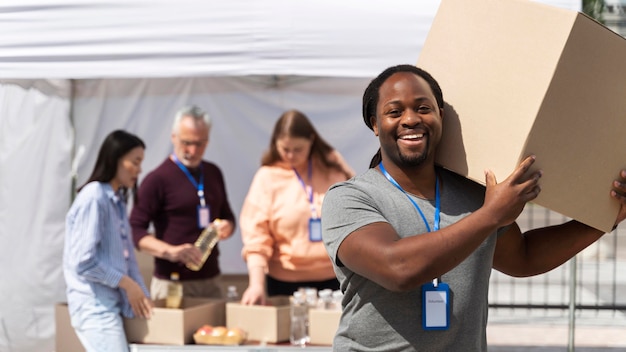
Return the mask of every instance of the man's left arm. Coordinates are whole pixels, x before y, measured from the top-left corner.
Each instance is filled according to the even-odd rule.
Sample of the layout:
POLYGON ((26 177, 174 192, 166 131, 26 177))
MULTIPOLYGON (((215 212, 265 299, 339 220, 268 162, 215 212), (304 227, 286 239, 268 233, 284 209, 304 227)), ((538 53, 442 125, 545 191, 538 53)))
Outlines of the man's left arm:
MULTIPOLYGON (((517 224, 513 224, 507 231, 498 238, 493 263, 493 267, 497 270, 512 276, 521 277, 533 276, 547 272, 561 265, 578 253, 602 237, 605 233, 577 221, 572 220, 563 224, 534 229, 522 234, 517 224)), ((615 223, 615 227, 626 218, 626 170, 622 170, 612 185, 611 196, 620 202, 620 208, 615 223)))

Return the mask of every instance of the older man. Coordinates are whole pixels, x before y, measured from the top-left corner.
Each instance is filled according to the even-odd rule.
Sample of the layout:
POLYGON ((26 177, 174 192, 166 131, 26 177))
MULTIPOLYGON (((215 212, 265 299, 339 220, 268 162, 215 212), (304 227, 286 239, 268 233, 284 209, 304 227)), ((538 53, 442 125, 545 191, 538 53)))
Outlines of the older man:
POLYGON ((235 218, 228 201, 223 177, 220 169, 214 164, 203 160, 203 155, 209 141, 211 122, 210 116, 196 105, 181 109, 176 115, 172 128, 171 139, 173 146, 173 153, 166 158, 164 162, 146 176, 138 190, 138 202, 134 206, 130 218, 135 246, 140 250, 155 257, 154 273, 151 283, 151 295, 153 299, 166 298, 167 288, 173 273, 177 273, 183 287, 184 296, 193 297, 221 297, 221 290, 217 280, 220 274, 218 259, 219 251, 216 247, 199 271, 190 270, 186 264, 201 264, 202 253, 193 245, 202 230, 216 219, 222 220, 216 223, 220 240, 232 236, 235 225, 235 218), (155 234, 147 232, 152 222, 155 234))

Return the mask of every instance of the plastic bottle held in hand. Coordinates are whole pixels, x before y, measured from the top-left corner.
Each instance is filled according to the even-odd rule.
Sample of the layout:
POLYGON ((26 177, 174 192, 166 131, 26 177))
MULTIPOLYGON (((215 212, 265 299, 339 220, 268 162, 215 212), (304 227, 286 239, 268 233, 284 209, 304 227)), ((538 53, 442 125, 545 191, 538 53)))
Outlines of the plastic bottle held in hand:
POLYGON ((200 270, 211 253, 213 249, 218 242, 219 238, 217 231, 217 224, 222 220, 216 219, 203 230, 196 241, 194 245, 201 251, 202 255, 201 263, 198 265, 191 263, 187 263, 186 266, 191 270, 196 271, 200 270))
POLYGON ((291 318, 290 331, 290 344, 297 346, 304 347, 308 340, 307 328, 308 314, 308 309, 305 297, 302 292, 296 291, 290 298, 290 314, 291 318))
POLYGON ((168 285, 168 291, 166 299, 166 308, 172 308, 176 309, 181 308, 183 295, 183 288, 182 284, 179 280, 179 273, 173 272, 170 276, 170 282, 168 285))

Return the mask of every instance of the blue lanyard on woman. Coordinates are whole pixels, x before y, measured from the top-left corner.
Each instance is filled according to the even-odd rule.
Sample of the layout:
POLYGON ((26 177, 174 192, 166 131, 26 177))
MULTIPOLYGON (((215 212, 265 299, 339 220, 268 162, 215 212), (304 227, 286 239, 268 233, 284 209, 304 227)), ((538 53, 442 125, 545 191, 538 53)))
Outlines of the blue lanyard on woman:
MULTIPOLYGON (((379 164, 379 167, 384 176, 397 188, 404 193, 414 206, 416 208, 425 224, 428 232, 431 232, 431 229, 426 218, 424 214, 418 205, 397 182, 386 170, 383 165, 382 160, 379 164)), ((436 177, 436 196, 435 201, 436 205, 435 209, 434 226, 434 231, 439 230, 440 214, 440 202, 439 181, 436 177)))
MULTIPOLYGON (((312 242, 318 242, 322 241, 322 237, 321 220, 318 216, 313 199, 314 194, 313 190, 313 186, 307 187, 305 182, 299 174, 295 167, 293 167, 294 172, 301 184, 307 196, 311 209, 311 216, 308 223, 309 233, 309 240, 312 242)), ((311 184, 312 177, 312 159, 308 159, 308 179, 311 184)))
MULTIPOLYGON (((314 191, 313 193, 312 185, 310 188, 306 186, 306 184, 302 178, 299 174, 295 167, 292 167, 305 192, 307 196, 309 203, 310 203, 312 216, 313 218, 317 218, 317 214, 313 199, 314 191)), ((311 182, 312 174, 312 161, 310 158, 308 161, 308 178, 309 182, 311 182)))

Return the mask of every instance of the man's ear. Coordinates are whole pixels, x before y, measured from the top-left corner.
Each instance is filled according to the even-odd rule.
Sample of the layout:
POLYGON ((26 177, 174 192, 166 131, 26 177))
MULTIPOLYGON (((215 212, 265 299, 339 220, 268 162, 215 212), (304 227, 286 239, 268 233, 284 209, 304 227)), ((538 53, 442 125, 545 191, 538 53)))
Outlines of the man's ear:
POLYGON ((377 121, 375 116, 371 116, 370 119, 370 125, 372 126, 372 130, 374 131, 375 136, 378 136, 378 132, 377 121))

